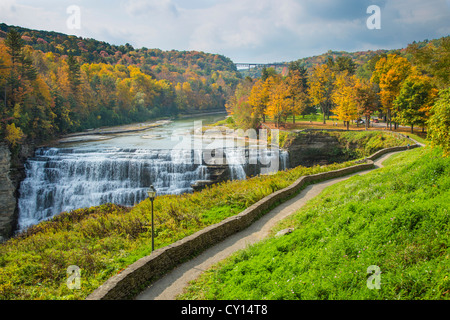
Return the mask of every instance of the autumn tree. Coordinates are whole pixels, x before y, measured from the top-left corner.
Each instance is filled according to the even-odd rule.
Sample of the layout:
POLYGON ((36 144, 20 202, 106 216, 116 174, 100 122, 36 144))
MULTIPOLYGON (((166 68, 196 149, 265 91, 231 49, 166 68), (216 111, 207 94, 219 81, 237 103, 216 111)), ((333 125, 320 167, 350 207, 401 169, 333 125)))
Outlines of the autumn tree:
POLYGON ((237 85, 234 96, 230 98, 226 105, 226 108, 229 115, 232 115, 234 120, 238 127, 244 130, 253 129, 257 129, 259 121, 259 117, 255 114, 253 106, 249 102, 249 98, 253 85, 251 79, 247 79, 237 85))
POLYGON ((332 94, 333 90, 334 74, 330 68, 327 64, 323 64, 315 67, 310 76, 308 80, 308 91, 309 97, 313 104, 320 107, 323 115, 323 123, 326 124, 326 116, 328 115, 332 105, 332 94))
POLYGON ((332 95, 333 101, 336 107, 332 111, 336 116, 339 120, 343 120, 347 126, 347 130, 349 130, 350 121, 358 119, 358 110, 356 100, 355 87, 356 79, 354 76, 350 76, 347 71, 345 71, 337 75, 335 83, 335 89, 332 95))
POLYGON ((253 109, 254 115, 261 119, 264 124, 266 121, 266 113, 265 113, 269 99, 269 93, 271 82, 271 78, 267 78, 264 82, 262 79, 256 81, 253 86, 248 100, 253 109))
POLYGON ((365 127, 367 131, 369 126, 371 115, 378 109, 379 103, 378 96, 376 92, 373 84, 366 80, 362 79, 356 78, 354 90, 356 106, 357 106, 358 114, 365 117, 365 127))
POLYGON ((16 127, 14 123, 11 124, 7 125, 6 124, 5 135, 5 139, 13 148, 17 146, 17 144, 21 142, 25 136, 22 130, 21 129, 16 127))
POLYGON ((303 114, 309 104, 308 89, 308 76, 306 68, 302 66, 294 66, 290 65, 290 69, 288 77, 285 79, 291 100, 291 113, 293 117, 293 122, 295 125, 296 116, 303 114))
POLYGON ((400 92, 403 81, 409 76, 413 68, 407 59, 390 53, 386 58, 381 58, 377 63, 370 82, 378 84, 380 88, 380 92, 379 94, 383 110, 387 114, 388 120, 388 124, 392 130, 392 121, 395 116, 394 107, 394 102, 400 92))
POLYGON ((288 85, 283 81, 277 80, 270 90, 270 96, 268 104, 266 110, 266 115, 273 118, 276 123, 277 128, 279 128, 282 117, 287 118, 290 112, 291 114, 292 98, 289 93, 288 85))
POLYGON ((420 70, 430 76, 435 86, 439 88, 448 88, 450 81, 450 35, 426 44, 425 46, 421 47, 416 43, 409 45, 406 51, 410 54, 412 63, 420 70))

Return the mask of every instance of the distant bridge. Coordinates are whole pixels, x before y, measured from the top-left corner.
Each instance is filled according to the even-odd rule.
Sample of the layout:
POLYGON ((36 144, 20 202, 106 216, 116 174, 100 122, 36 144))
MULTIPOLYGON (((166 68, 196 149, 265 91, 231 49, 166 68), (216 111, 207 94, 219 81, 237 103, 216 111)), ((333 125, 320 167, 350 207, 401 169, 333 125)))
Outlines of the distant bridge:
POLYGON ((235 63, 235 64, 238 69, 242 69, 247 68, 247 69, 256 68, 262 68, 267 67, 265 68, 276 67, 281 67, 288 66, 288 63, 271 63, 267 64, 257 63, 235 63))

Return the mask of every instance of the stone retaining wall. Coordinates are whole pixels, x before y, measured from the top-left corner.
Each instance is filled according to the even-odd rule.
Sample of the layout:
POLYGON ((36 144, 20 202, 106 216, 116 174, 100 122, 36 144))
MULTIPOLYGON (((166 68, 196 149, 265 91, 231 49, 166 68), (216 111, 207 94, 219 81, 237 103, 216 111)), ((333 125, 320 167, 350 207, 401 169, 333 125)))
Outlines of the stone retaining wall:
MULTIPOLYGON (((219 223, 208 227, 169 246, 156 250, 150 255, 139 260, 120 273, 111 278, 87 297, 87 300, 118 300, 129 299, 138 293, 137 288, 143 289, 144 285, 156 280, 162 275, 193 256, 232 235, 246 228, 274 205, 296 194, 302 187, 311 182, 331 179, 374 168, 374 160, 387 153, 407 150, 409 147, 395 147, 382 150, 369 157, 367 163, 329 172, 301 177, 289 187, 278 191, 264 198, 237 215, 226 219, 219 223)), ((419 147, 416 145, 409 148, 419 147)))

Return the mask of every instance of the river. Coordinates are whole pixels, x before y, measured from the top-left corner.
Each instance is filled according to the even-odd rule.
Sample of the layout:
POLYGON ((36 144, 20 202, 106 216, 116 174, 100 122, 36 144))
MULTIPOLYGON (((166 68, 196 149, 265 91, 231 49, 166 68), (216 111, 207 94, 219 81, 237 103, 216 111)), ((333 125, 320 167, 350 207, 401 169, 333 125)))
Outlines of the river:
POLYGON ((193 191, 192 186, 196 181, 209 181, 208 165, 217 161, 215 152, 222 150, 230 171, 230 178, 239 180, 246 179, 249 168, 254 172, 258 168, 258 173, 266 173, 264 168, 269 167, 274 171, 286 169, 287 165, 286 159, 287 154, 273 149, 265 148, 257 151, 255 161, 251 161, 248 154, 249 144, 245 139, 239 139, 234 135, 226 135, 216 132, 201 132, 202 125, 215 123, 226 118, 225 113, 178 120, 157 127, 142 131, 108 135, 97 141, 84 141, 62 144, 55 147, 41 148, 36 151, 34 157, 29 159, 26 164, 26 177, 20 186, 19 209, 19 230, 23 230, 42 221, 50 218, 62 212, 109 203, 132 206, 146 199, 149 185, 154 185, 159 195, 189 193, 193 191))

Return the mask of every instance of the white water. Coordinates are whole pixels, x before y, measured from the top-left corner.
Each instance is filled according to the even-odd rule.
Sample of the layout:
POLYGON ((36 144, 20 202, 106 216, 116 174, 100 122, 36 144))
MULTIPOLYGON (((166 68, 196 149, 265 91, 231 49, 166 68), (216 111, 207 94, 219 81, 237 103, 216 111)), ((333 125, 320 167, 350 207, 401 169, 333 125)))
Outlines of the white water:
POLYGON ((177 156, 187 161, 174 160, 171 152, 167 150, 125 149, 91 149, 87 148, 71 149, 59 149, 53 148, 37 150, 36 157, 27 161, 26 179, 22 182, 20 190, 21 196, 19 200, 19 225, 22 229, 53 216, 61 212, 108 203, 113 203, 128 206, 133 206, 146 198, 148 188, 152 183, 160 195, 167 194, 180 194, 192 191, 191 184, 196 181, 208 179, 207 170, 205 166, 193 164, 191 151, 180 151, 177 156))
MULTIPOLYGON (((157 128, 148 132, 123 135, 108 141, 75 144, 65 148, 45 148, 37 150, 34 158, 29 159, 26 165, 26 179, 21 183, 19 203, 19 231, 66 211, 108 203, 132 206, 144 200, 147 196, 148 187, 153 184, 159 195, 188 193, 193 191, 191 186, 196 182, 209 179, 207 166, 194 161, 202 153, 190 149, 170 150, 174 140, 169 137, 167 131, 186 127, 186 123, 193 124, 185 121, 172 126, 172 128, 157 128), (141 137, 150 133, 156 138, 151 140, 141 137), (168 145, 168 149, 158 149, 164 145, 168 145)), ((225 156, 230 169, 231 180, 242 180, 251 175, 272 173, 287 168, 287 153, 276 150, 258 150, 255 159, 250 160, 244 148, 237 146, 225 149, 225 156)))

